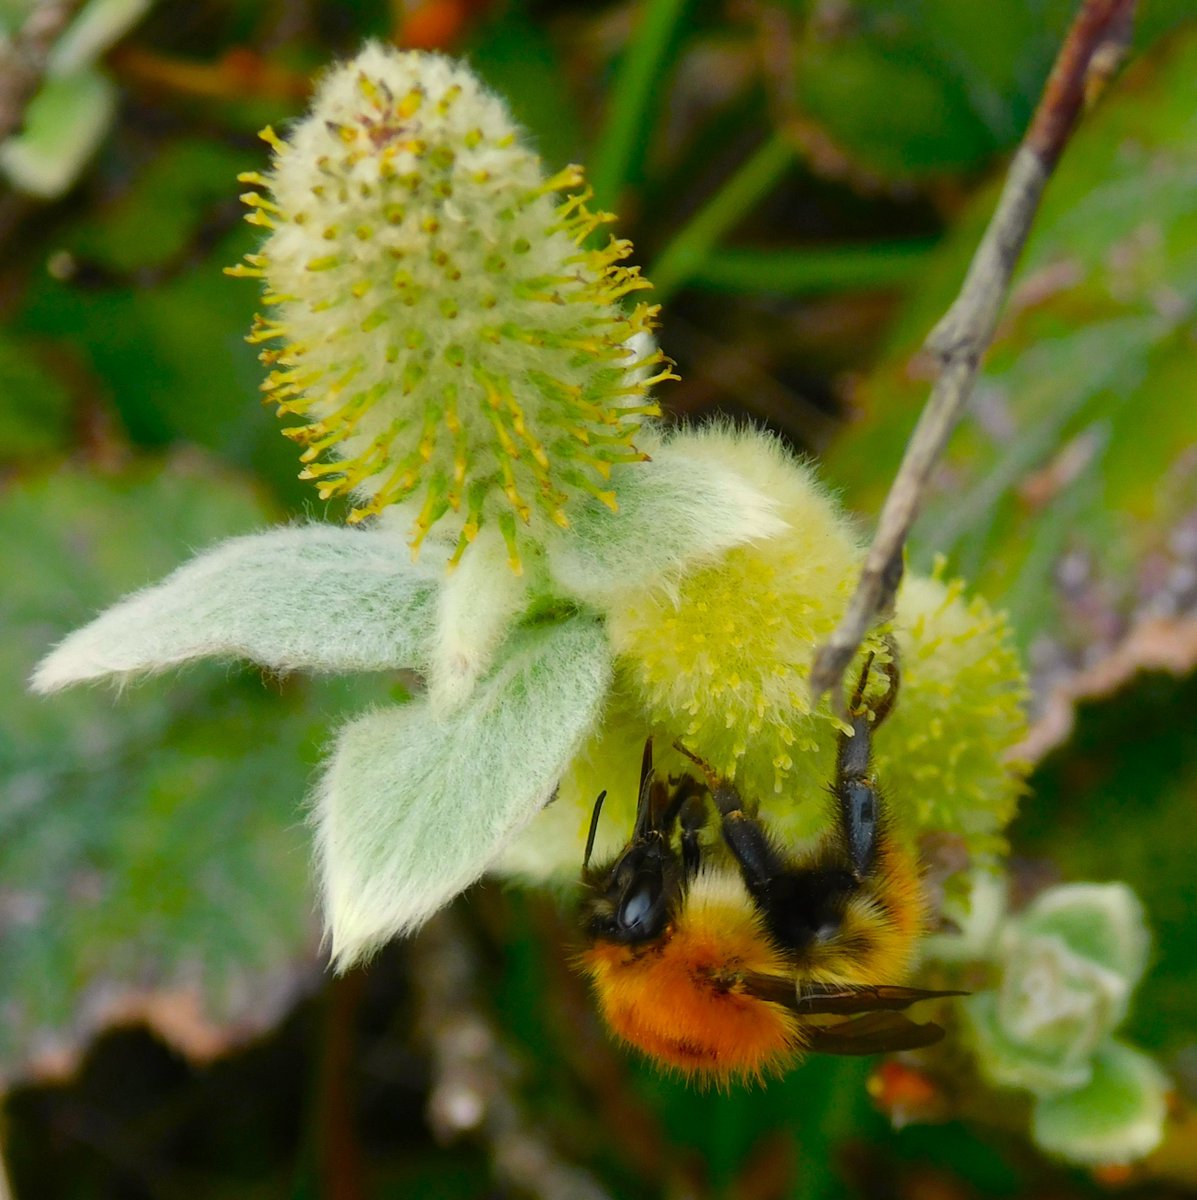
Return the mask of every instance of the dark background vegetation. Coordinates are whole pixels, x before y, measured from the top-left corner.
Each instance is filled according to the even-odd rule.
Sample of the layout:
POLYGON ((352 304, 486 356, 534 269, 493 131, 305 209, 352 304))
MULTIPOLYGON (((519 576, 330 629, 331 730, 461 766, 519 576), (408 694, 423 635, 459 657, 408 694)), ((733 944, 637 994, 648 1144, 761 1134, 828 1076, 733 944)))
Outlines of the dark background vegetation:
MULTIPOLYGON (((660 338, 683 376, 661 398, 679 420, 723 412, 765 423, 816 456, 864 519, 877 510, 927 386, 918 343, 952 295, 1074 6, 1069 0, 648 0, 631 4, 578 0, 161 0, 104 61, 121 97, 112 132, 65 199, 46 204, 9 192, 0 199, 0 539, 4 563, 0 706, 0 1139, 15 1200, 565 1197, 1084 1197, 1120 1184, 1136 1195, 1183 1195, 1185 1169, 1095 1179, 1045 1162, 1023 1138, 950 1121, 895 1131, 869 1098, 870 1060, 818 1060, 759 1090, 699 1094, 630 1059, 606 1041, 568 964, 569 914, 547 898, 481 886, 427 935, 336 981, 322 970, 300 802, 331 725, 391 686, 374 678, 321 684, 225 668, 198 670, 130 694, 27 699, 21 681, 47 645, 130 588, 155 579, 211 540, 299 514, 337 517, 297 480, 293 449, 255 399, 262 372, 243 339, 256 303, 253 287, 220 274, 255 242, 240 218, 235 175, 265 161, 255 130, 301 111, 308 74, 371 36, 460 51, 508 98, 551 166, 582 160, 666 303, 660 338)), ((1127 879, 1149 905, 1158 951, 1128 1031, 1174 1074, 1180 1105, 1197 1099, 1197 882, 1191 863, 1197 774, 1197 523, 1197 26, 1189 0, 1144 0, 1132 65, 1079 135, 1055 180, 968 420, 954 442, 912 550, 922 567, 939 551, 1012 615, 1033 673, 1043 757, 1013 834, 1017 870, 1048 879, 1127 879), (1047 701, 1075 693, 1086 701, 1071 738, 1047 701)))

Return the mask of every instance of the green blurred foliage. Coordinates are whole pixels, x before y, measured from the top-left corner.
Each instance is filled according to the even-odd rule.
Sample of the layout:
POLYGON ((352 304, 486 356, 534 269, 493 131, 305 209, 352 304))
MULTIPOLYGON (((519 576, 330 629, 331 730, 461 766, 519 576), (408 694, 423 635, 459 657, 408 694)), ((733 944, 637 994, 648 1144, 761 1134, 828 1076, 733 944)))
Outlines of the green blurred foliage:
POLYGON ((1069 747, 1043 765, 1014 832, 1020 847, 1054 861, 1067 877, 1079 879, 1123 879, 1135 889, 1146 905, 1156 932, 1153 960, 1127 1028, 1129 1036, 1152 1049, 1175 1054, 1193 1041, 1193 997, 1197 992, 1197 963, 1191 950, 1197 943, 1197 883, 1191 869, 1191 848, 1187 833, 1197 781, 1197 728, 1188 716, 1197 704, 1197 684, 1191 679, 1181 682, 1150 675, 1119 703, 1085 709, 1069 747), (1093 830, 1117 828, 1116 838, 1102 839, 1093 830))
POLYGON ((71 417, 69 392, 65 384, 47 365, 30 342, 5 333, 0 338, 0 421, 6 433, 0 452, 0 461, 16 463, 57 452, 69 442, 71 417))
MULTIPOLYGON (((429 1083, 402 949, 383 957, 352 1004, 328 987, 283 1018, 287 998, 321 978, 302 799, 330 727, 393 690, 392 680, 275 681, 241 670, 193 670, 115 698, 102 690, 32 701, 22 682, 47 645, 124 592, 159 577, 211 541, 295 515, 330 515, 297 480, 294 450, 256 399, 262 371, 244 340, 256 302, 252 287, 220 274, 255 242, 238 218, 235 175, 265 161, 251 131, 296 111, 258 68, 304 73, 367 36, 403 35, 403 3, 161 3, 129 39, 161 72, 152 84, 119 55, 107 65, 123 99, 107 141, 63 203, 1 205, 0 542, 6 550, 0 645, 0 1075, 18 1081, 3 1116, 17 1200, 327 1195, 338 1163, 369 1197, 502 1195, 480 1150, 437 1148, 422 1117, 429 1083), (269 1029, 261 1042, 200 1067, 141 1032, 103 1035, 68 1082, 37 1083, 32 1064, 71 1066, 123 998, 168 993, 197 1005, 217 1048, 269 1029), (241 55, 241 75, 220 73, 226 55, 241 55), (198 89, 178 67, 209 69, 198 89)), ((663 398, 685 417, 721 410, 767 420, 803 448, 832 447, 828 469, 862 513, 876 510, 929 385, 914 352, 952 295, 993 202, 992 172, 1024 128, 1072 5, 1068 0, 864 0, 767 5, 463 2, 455 40, 529 128, 549 163, 600 162, 642 260, 665 256, 774 129, 796 115, 845 154, 846 171, 801 153, 760 192, 743 194, 692 277, 700 287, 678 291, 662 335, 687 381, 663 398), (774 55, 778 15, 794 42, 780 80, 774 55)), ((1009 313, 912 549, 922 567, 938 552, 1012 614, 1020 639, 1073 666, 1100 657, 1130 620, 1165 603, 1183 607, 1176 536, 1195 507, 1193 305, 1197 297, 1197 56, 1191 0, 1145 0, 1136 43, 1149 52, 1082 130, 1051 186, 1009 313)), ((815 1060, 759 1090, 695 1093, 607 1043, 568 968, 569 922, 535 900, 484 890, 474 905, 487 1001, 522 1068, 514 1091, 538 1129, 592 1169, 613 1197, 1091 1196, 1093 1185, 1043 1162, 1020 1139, 954 1123, 894 1131, 868 1100, 869 1060, 815 1060)), ((1085 713, 1075 738, 1040 769, 1013 841, 1064 879, 1126 879, 1145 899, 1158 951, 1127 1032, 1171 1063, 1192 1046, 1196 898, 1187 859, 1194 768, 1193 684, 1155 680, 1085 713)))
POLYGON ((952 0, 867 0, 842 7, 814 6, 798 46, 794 76, 798 109, 815 119, 858 166, 890 180, 914 179, 931 173, 976 169, 993 153, 1014 145, 1025 127, 1074 6, 1067 0, 1018 0, 1002 5, 962 5, 952 0))
POLYGON ((58 231, 54 273, 46 272, 28 288, 13 333, 63 348, 80 371, 89 373, 120 420, 127 436, 138 445, 158 448, 179 440, 211 450, 231 466, 249 468, 283 497, 300 504, 309 496, 294 486, 294 458, 264 412, 251 402, 261 378, 254 351, 244 339, 258 301, 252 289, 223 277, 220 266, 233 263, 253 245, 252 233, 241 225, 230 182, 260 162, 260 154, 201 140, 169 142, 117 201, 58 231))
POLYGON ((568 90, 563 86, 562 65, 547 31, 531 19, 521 7, 512 7, 480 30, 469 53, 469 62, 484 81, 509 100, 513 116, 531 135, 533 144, 551 171, 582 157, 584 145, 580 119, 568 90))
MULTIPOLYGON (((1149 606, 1166 585, 1159 564, 1170 556, 1169 537, 1197 508, 1192 449, 1197 439, 1197 378, 1192 371, 1193 305, 1197 298, 1197 212, 1191 204, 1197 166, 1197 42, 1188 37, 1134 68, 1122 87, 1079 133, 1051 185, 969 412, 954 437, 915 532, 912 560, 925 568, 937 553, 1009 611, 1024 646, 1044 637, 1081 650, 1102 635, 1093 623, 1149 606), (1069 561, 1086 577, 1073 584, 1069 561)), ((830 459, 832 474, 848 486, 850 502, 867 510, 879 504, 928 391, 928 364, 917 358, 921 341, 953 296, 994 201, 988 190, 964 216, 895 329, 885 360, 855 396, 860 417, 830 459)))
POLYGON ((0 645, 5 713, 0 742, 4 805, 0 806, 0 938, 0 991, 6 1007, 0 1030, 0 1078, 18 1078, 42 1056, 53 1057, 148 993, 193 993, 196 1017, 222 1045, 224 1028, 261 1026, 279 1015, 312 958, 317 935, 299 797, 342 698, 334 689, 286 683, 265 687, 258 674, 211 667, 137 689, 121 699, 105 688, 30 702, 22 686, 42 650, 115 598, 171 569, 192 547, 264 525, 272 511, 243 482, 196 458, 116 472, 63 471, 10 486, 0 498, 0 535, 13 564, 0 605, 6 637, 0 645))
MULTIPOLYGON (((1069 0, 1010 0, 1001 4, 963 4, 955 0, 858 0, 833 4, 812 0, 791 0, 804 19, 794 51, 792 73, 796 111, 813 121, 847 159, 850 168, 891 185, 978 169, 996 153, 1013 148, 1027 124, 1076 5, 1069 0)), ((1183 0, 1164 0, 1144 6, 1149 15, 1139 27, 1138 44, 1144 47, 1191 15, 1183 0)))

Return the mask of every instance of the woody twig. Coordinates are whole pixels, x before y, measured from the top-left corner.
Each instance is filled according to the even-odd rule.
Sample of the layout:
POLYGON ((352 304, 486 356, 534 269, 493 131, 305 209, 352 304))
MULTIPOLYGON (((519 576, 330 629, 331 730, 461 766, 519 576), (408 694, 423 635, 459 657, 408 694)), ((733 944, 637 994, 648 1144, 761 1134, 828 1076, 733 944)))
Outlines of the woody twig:
POLYGON ((1118 68, 1131 38, 1136 0, 1083 0, 1059 53, 1030 126, 1012 162, 993 215, 972 260, 957 298, 926 340, 926 348, 938 361, 937 377, 884 504, 857 586, 840 624, 817 653, 809 679, 814 700, 829 692, 838 697, 842 676, 874 621, 890 616, 903 569, 904 546, 942 452, 970 396, 982 356, 990 344, 1016 266, 1045 187, 1084 110, 1118 68))

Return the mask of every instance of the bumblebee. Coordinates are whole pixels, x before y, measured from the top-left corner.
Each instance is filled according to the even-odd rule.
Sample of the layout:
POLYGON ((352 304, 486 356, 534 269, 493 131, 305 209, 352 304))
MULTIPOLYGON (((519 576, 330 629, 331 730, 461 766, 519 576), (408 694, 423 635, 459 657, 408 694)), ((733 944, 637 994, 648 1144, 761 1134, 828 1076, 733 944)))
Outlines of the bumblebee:
POLYGON ((927 1046, 944 1036, 940 1025, 911 1021, 902 1011, 919 1000, 954 994, 901 986, 926 917, 915 859, 892 835, 883 798, 872 770, 872 738, 895 704, 900 680, 896 661, 884 664, 887 692, 871 706, 864 701, 874 657, 868 656, 847 710, 851 733, 840 733, 833 793, 835 827, 810 853, 793 855, 778 844, 758 817, 750 814, 735 787, 679 742, 674 745, 698 770, 664 782, 654 773, 651 739, 645 748, 635 822, 630 841, 610 864, 592 869, 590 859, 605 792, 595 801, 583 868, 581 968, 591 979, 603 1017, 619 1038, 681 1073, 717 1083, 781 1073, 805 1052, 867 1054, 927 1046), (709 812, 719 819, 719 836, 707 847, 702 837, 709 812))

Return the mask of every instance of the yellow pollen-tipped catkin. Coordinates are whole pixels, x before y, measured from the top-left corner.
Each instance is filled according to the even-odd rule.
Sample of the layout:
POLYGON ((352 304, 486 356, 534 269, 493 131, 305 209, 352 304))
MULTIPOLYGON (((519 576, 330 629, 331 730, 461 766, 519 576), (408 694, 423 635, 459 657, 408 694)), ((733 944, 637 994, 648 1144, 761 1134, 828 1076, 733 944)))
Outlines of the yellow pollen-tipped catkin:
POLYGON ((612 465, 642 459, 634 440, 643 422, 658 412, 649 389, 672 375, 650 339, 657 308, 642 304, 624 310, 623 298, 649 285, 635 268, 621 265, 632 248, 616 238, 593 250, 585 243, 611 217, 589 211, 581 170, 573 165, 547 179, 538 156, 524 145, 502 101, 487 92, 464 67, 440 56, 370 45, 353 61, 331 70, 317 89, 309 115, 282 140, 269 129, 262 135, 275 152, 269 172, 246 174, 248 219, 271 231, 260 251, 231 273, 263 279, 273 304, 272 319, 257 321, 251 341, 274 343, 262 353, 268 363, 294 361, 290 347, 303 346, 303 372, 273 371, 265 386, 266 399, 306 422, 290 434, 306 447, 304 476, 319 479, 322 496, 349 495, 355 521, 400 503, 410 515, 414 547, 437 525, 461 553, 481 525, 496 521, 518 565, 520 542, 543 524, 568 525, 570 505, 590 495, 614 503, 604 484, 612 465))

